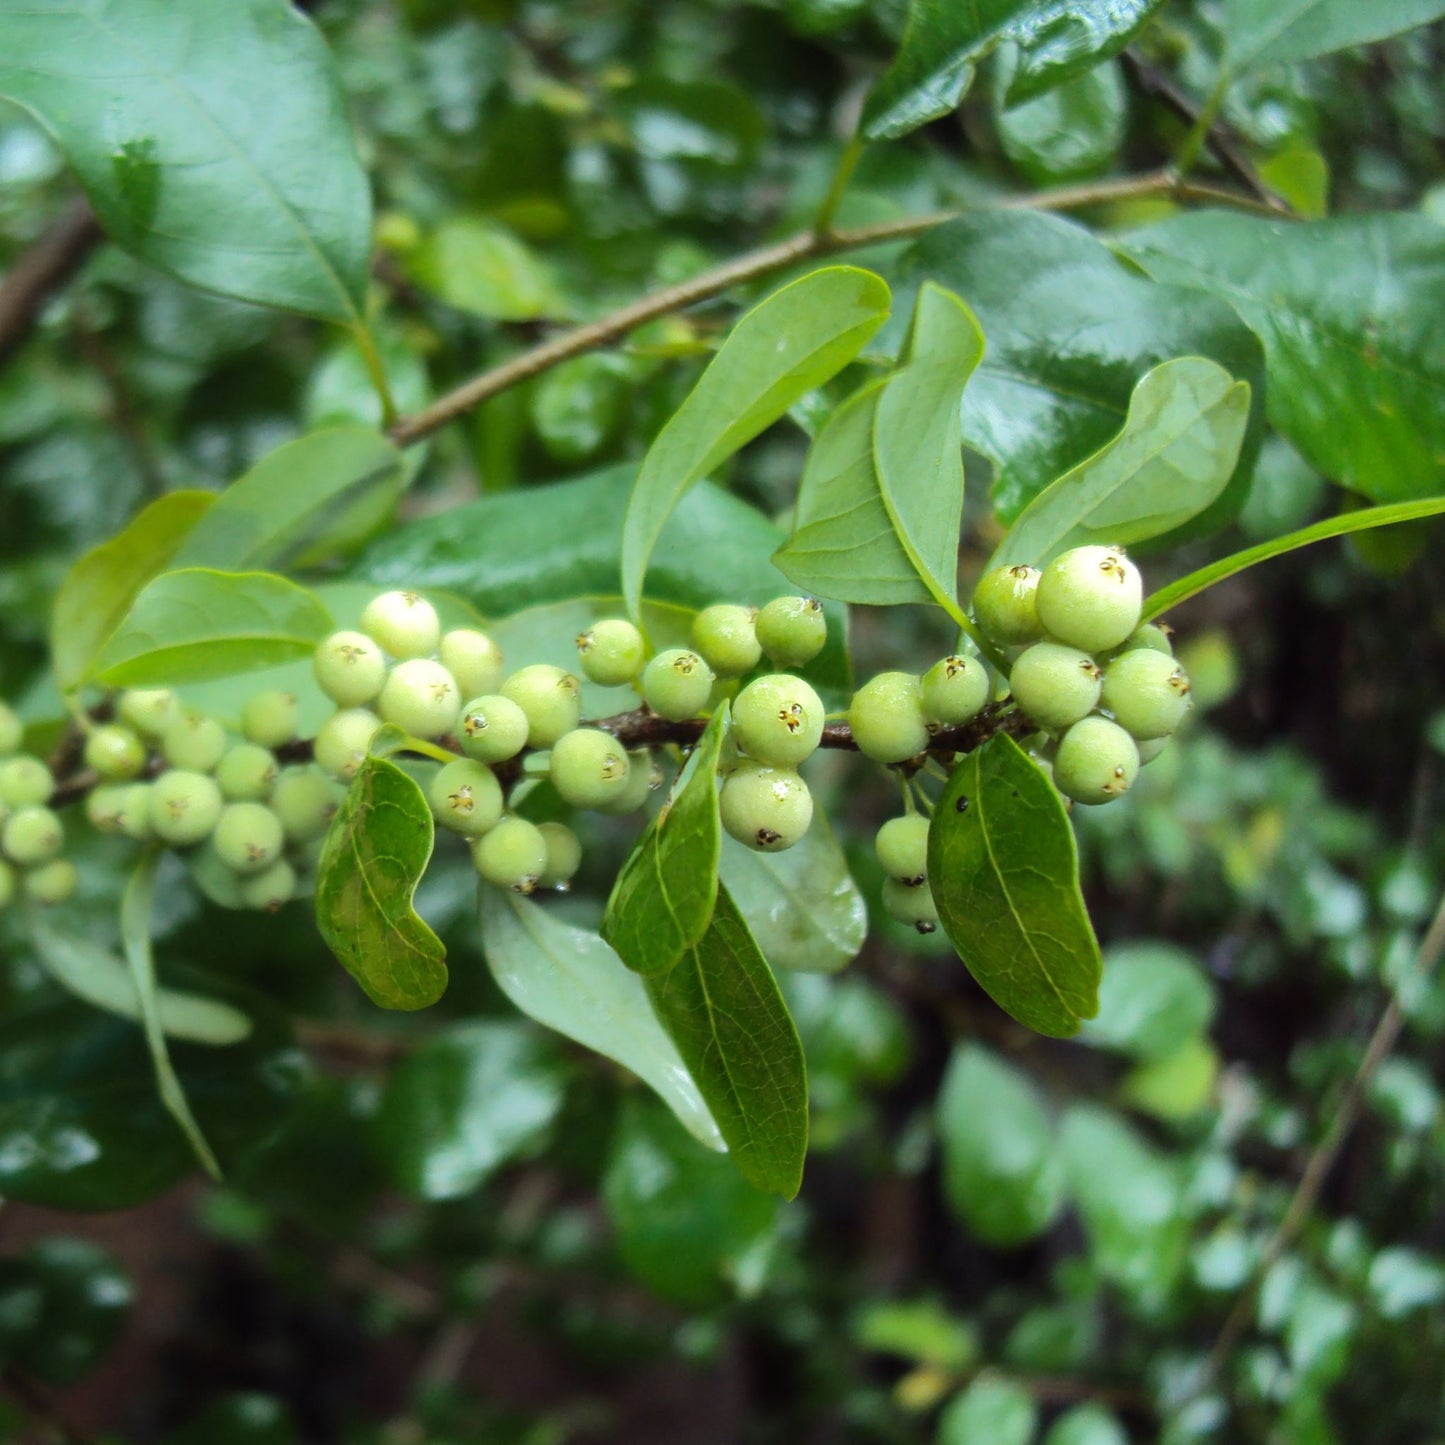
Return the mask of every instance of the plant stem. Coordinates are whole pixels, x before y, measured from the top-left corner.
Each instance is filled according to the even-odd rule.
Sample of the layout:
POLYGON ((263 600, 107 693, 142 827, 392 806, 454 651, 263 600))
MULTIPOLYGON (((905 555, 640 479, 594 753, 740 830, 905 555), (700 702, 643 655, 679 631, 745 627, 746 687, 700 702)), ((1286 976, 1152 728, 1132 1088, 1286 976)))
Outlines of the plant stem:
POLYGON ((397 418, 397 411, 383 362, 371 331, 363 320, 357 320, 351 329, 367 373, 381 403, 384 426, 391 427, 397 418))
POLYGON ((820 235, 830 234, 837 211, 856 167, 864 151, 866 143, 856 134, 844 149, 827 192, 812 225, 814 233, 820 235))

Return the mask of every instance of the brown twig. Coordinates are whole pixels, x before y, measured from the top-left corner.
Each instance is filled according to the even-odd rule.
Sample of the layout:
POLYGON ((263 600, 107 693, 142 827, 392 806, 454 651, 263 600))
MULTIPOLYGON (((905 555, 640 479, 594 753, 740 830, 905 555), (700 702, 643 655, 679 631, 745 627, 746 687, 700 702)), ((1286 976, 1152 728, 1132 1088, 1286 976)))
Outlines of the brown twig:
POLYGON ((4 365, 29 336, 47 299, 73 277, 93 250, 103 239, 103 231, 88 202, 79 198, 16 260, 0 285, 0 366, 4 365))

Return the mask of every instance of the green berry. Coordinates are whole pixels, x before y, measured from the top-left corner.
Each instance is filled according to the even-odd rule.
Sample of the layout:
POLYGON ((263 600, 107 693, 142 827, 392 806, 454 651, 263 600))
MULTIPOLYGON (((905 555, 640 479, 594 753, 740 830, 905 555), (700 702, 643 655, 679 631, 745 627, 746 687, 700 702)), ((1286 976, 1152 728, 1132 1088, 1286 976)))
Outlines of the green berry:
POLYGON ((493 828, 472 843, 472 859, 477 872, 485 881, 521 894, 529 894, 534 890, 547 868, 548 851, 546 838, 535 824, 513 815, 505 817, 493 828))
POLYGON ((757 761, 774 766, 796 766, 816 749, 821 738, 824 719, 824 707, 816 692, 807 682, 790 674, 778 673, 759 677, 747 685, 738 695, 732 705, 734 736, 740 750, 757 761))
POLYGON ((359 631, 340 631, 329 636, 318 645, 313 661, 314 674, 322 692, 340 708, 359 708, 371 703, 380 692, 386 680, 387 669, 382 651, 370 637, 359 631))
POLYGON ((1163 751, 1170 741, 1168 735, 1156 738, 1137 741, 1137 748, 1141 767, 1145 766, 1155 760, 1163 751))
POLYGON ((804 665, 820 652, 826 641, 826 619, 821 603, 813 597, 788 596, 772 600, 761 608, 755 622, 756 637, 763 651, 778 667, 794 667, 804 665))
POLYGON ((54 792, 54 779, 48 767, 41 760, 28 756, 19 756, 0 763, 0 804, 11 809, 47 803, 54 792))
POLYGON ((759 662, 762 652, 756 629, 757 609, 734 604, 716 604, 706 608, 695 617, 691 629, 691 644, 719 677, 738 677, 750 672, 759 662))
POLYGON ((552 748, 550 760, 550 776, 555 788, 564 801, 576 808, 600 809, 616 803, 627 793, 630 771, 628 752, 612 735, 599 729, 579 728, 563 735, 552 748))
POLYGON ((44 906, 56 906, 69 900, 78 889, 79 875, 75 864, 67 859, 56 859, 25 872, 22 879, 22 885, 27 896, 35 902, 44 906))
POLYGON ((623 815, 637 811, 645 804, 650 792, 662 782, 661 771, 648 749, 644 748, 630 752, 626 787, 615 797, 598 806, 596 810, 611 815, 623 815))
POLYGON ((807 786, 795 771, 789 768, 776 768, 754 763, 744 763, 726 777, 720 795, 720 813, 723 826, 733 838, 758 851, 777 852, 794 846, 806 834, 812 818, 813 802, 807 786))
POLYGON ((298 700, 294 694, 278 690, 266 690, 251 697, 244 705, 241 716, 241 731, 247 741, 266 748, 281 747, 297 738, 299 729, 299 713, 298 700))
POLYGON ((85 799, 86 819, 97 832, 110 835, 119 834, 121 830, 123 799, 127 790, 126 785, 103 785, 92 789, 85 799))
POLYGON ((487 765, 472 759, 459 759, 442 767, 433 777, 427 791, 434 817, 445 827, 464 836, 477 837, 496 825, 502 815, 504 802, 502 788, 487 765))
POLYGON ((981 630, 994 642, 1005 645, 1025 644, 1039 639, 1044 631, 1037 612, 1036 593, 1041 574, 1036 568, 1024 565, 997 567, 981 577, 975 589, 972 601, 974 618, 981 630))
POLYGON ((975 656, 951 655, 934 664, 921 679, 920 696, 923 712, 928 723, 940 726, 953 726, 972 720, 983 708, 989 699, 990 683, 987 670, 975 656))
POLYGON ((119 802, 119 833, 134 841, 145 841, 152 837, 154 831, 151 819, 151 800, 153 785, 149 783, 133 783, 124 787, 119 802))
POLYGON ((242 879, 238 890, 241 901, 247 908, 276 914, 294 896, 297 884, 297 875, 291 863, 283 858, 277 860, 260 872, 242 879))
POLYGON ((1057 730, 1068 727, 1088 715, 1098 703, 1101 687, 1101 671, 1093 657, 1086 652, 1057 643, 1044 641, 1030 646, 1017 657, 1010 672, 1010 687, 1015 701, 1030 720, 1044 728, 1057 730))
POLYGON ((129 690, 121 694, 118 706, 120 719, 149 741, 158 742, 181 715, 180 702, 174 693, 167 689, 149 689, 145 690, 129 690))
POLYGON ((1137 745, 1126 731, 1108 719, 1092 716, 1075 723, 1060 739, 1053 765, 1054 782, 1060 791, 1077 802, 1085 804, 1103 804, 1121 796, 1135 780, 1140 764, 1137 745))
POLYGON ((161 752, 166 762, 173 768, 208 774, 218 765, 228 748, 228 739, 224 727, 215 719, 192 710, 182 714, 167 730, 161 742, 161 752))
POLYGON ((245 801, 226 804, 222 810, 212 835, 212 844, 219 859, 234 872, 244 875, 256 874, 265 870, 280 857, 284 846, 284 835, 280 819, 270 808, 261 803, 245 801))
POLYGON ((1063 644, 1098 654, 1121 645, 1137 627, 1142 607, 1142 582, 1139 572, 1117 547, 1083 546, 1064 553, 1048 564, 1039 580, 1037 591, 1038 616, 1047 632, 1063 644))
POLYGON ((565 891, 579 868, 582 857, 581 844, 572 830, 562 823, 550 821, 541 823, 538 828, 546 844, 546 862, 538 881, 538 886, 565 891))
POLYGON ((1144 649, 1151 650, 1173 656, 1172 631, 1167 625, 1158 623, 1146 623, 1136 629, 1126 640, 1118 652, 1122 652, 1144 649))
POLYGON ((624 685, 633 681, 641 670, 645 659, 645 644, 641 632, 633 623, 624 619, 603 619, 576 638, 582 672, 593 682, 606 686, 624 685))
POLYGON ((440 663, 424 658, 414 658, 398 663, 390 672, 378 701, 377 710, 382 719, 419 738, 434 739, 450 733, 456 723, 462 699, 453 676, 440 663))
POLYGON ((6 703, 0 702, 0 757, 16 752, 23 742, 24 726, 15 712, 6 703))
POLYGON ((269 798, 277 779, 278 773, 276 758, 270 750, 255 743, 248 742, 231 747, 217 766, 214 776, 224 796, 230 801, 264 801, 269 798))
POLYGON ((140 737, 128 727, 111 724, 96 727, 87 737, 84 749, 84 762, 104 780, 114 782, 125 781, 135 778, 143 771, 146 760, 146 748, 140 737))
POLYGON ((911 885, 921 884, 926 878, 929 819, 919 814, 910 814, 890 819, 881 826, 875 838, 875 851, 879 863, 889 877, 911 885))
POLYGON ((163 773, 149 788, 150 823, 154 834, 164 842, 180 847, 196 844, 209 837, 221 816, 223 800, 219 787, 211 777, 195 771, 176 770, 163 773))
POLYGON ((462 751, 478 761, 494 763, 510 759, 520 752, 527 743, 529 728, 527 715, 517 703, 502 695, 491 694, 474 697, 462 710, 458 726, 458 739, 462 751))
POLYGON ((1178 728, 1190 706, 1190 684, 1186 673, 1170 654, 1144 647, 1122 652, 1109 663, 1103 682, 1101 702, 1119 724, 1136 739, 1145 740, 1166 737, 1178 728))
POLYGON ((313 757, 321 769, 339 782, 350 783, 367 756, 372 738, 381 725, 381 719, 367 709, 348 709, 333 715, 320 729, 313 743, 313 757))
POLYGON ((503 676, 504 660, 502 649, 485 633, 472 629, 455 629, 443 634, 439 646, 439 657, 442 664, 452 675, 463 698, 495 692, 503 676))
POLYGON ((13 901, 16 893, 16 875, 14 869, 7 863, 0 861, 0 912, 4 911, 13 901))
POLYGON ((883 763, 896 763, 914 757, 928 746, 929 734, 922 707, 920 679, 914 675, 897 671, 878 674, 857 691, 850 704, 848 719, 855 743, 866 756, 883 763))
POLYGON ((670 649, 656 655, 647 664, 642 677, 642 689, 644 700, 653 712, 671 721, 684 721, 697 715, 706 705, 713 687, 714 675, 710 667, 694 652, 684 649, 670 649))
POLYGON ((302 765, 287 768, 281 772, 272 791, 270 805, 280 820, 286 841, 293 844, 309 843, 324 834, 339 805, 340 797, 336 783, 318 768, 302 765))
POLYGON ((0 832, 0 848, 11 861, 23 867, 31 867, 48 862, 60 852, 64 841, 63 829, 58 816, 47 807, 32 804, 19 807, 7 818, 0 832))
POLYGON ((564 734, 576 727, 580 719, 580 689, 576 677, 560 668, 549 664, 533 664, 522 668, 505 679, 501 686, 501 695, 516 704, 525 715, 528 725, 527 744, 535 748, 550 747, 564 734))
POLYGON ((930 934, 936 931, 938 919, 937 907, 927 882, 911 885, 889 877, 883 884, 882 899, 885 910, 896 920, 912 926, 921 934, 930 934))
POLYGON ((418 594, 410 591, 391 591, 374 598, 363 611, 360 629, 388 654, 399 660, 426 658, 437 651, 441 635, 439 618, 433 606, 418 594))

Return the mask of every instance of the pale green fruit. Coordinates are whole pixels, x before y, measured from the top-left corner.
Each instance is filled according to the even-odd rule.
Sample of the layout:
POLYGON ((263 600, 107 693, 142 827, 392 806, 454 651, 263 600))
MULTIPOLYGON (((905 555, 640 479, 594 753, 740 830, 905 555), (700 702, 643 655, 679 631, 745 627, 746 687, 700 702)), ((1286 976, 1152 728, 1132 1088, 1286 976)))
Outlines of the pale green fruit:
POLYGON ((470 846, 476 872, 486 881, 520 894, 529 894, 535 889, 547 867, 548 851, 546 838, 535 824, 515 816, 507 816, 470 846))
POLYGON ((698 715, 708 702, 715 678, 712 670, 700 656, 687 649, 671 649, 658 654, 649 661, 642 675, 642 691, 644 699, 653 712, 671 721, 683 721, 698 715))
POLYGON ((495 692, 503 676, 504 660, 502 649, 490 636, 476 629, 453 629, 442 636, 439 648, 440 661, 452 675, 462 696, 467 698, 495 692))
POLYGON ((823 730, 825 709, 816 692, 806 681, 793 675, 780 673, 762 676, 749 683, 732 702, 732 714, 735 740, 740 750, 759 762, 779 766, 795 766, 808 757, 818 746, 823 730))
POLYGON ((297 875, 291 863, 282 857, 263 870, 241 880, 238 891, 241 900, 247 908, 276 914, 294 896, 297 885, 297 875))
POLYGON ((457 685, 451 674, 440 663, 424 658, 413 658, 399 663, 391 670, 378 700, 377 711, 383 720, 418 738, 435 739, 450 733, 456 724, 462 701, 457 685))
POLYGON ((1122 644, 1136 629, 1142 609, 1142 581, 1138 570, 1118 548, 1084 545, 1061 554, 1044 569, 1037 588, 1038 615, 1047 633, 1063 644, 1093 653, 1105 652, 1122 644))
POLYGON ((22 876, 22 885, 27 896, 33 901, 43 906, 56 906, 71 899, 77 891, 79 880, 78 870, 73 862, 67 859, 56 859, 28 870, 22 876))
POLYGON ((807 786, 794 770, 746 762, 726 777, 720 795, 720 816, 724 827, 732 837, 757 851, 778 852, 794 846, 807 832, 813 813, 813 802, 807 786))
POLYGON ((796 667, 807 663, 821 651, 826 641, 826 619, 821 603, 813 597, 789 596, 773 599, 759 610, 755 623, 755 633, 760 646, 777 667, 796 667))
POLYGON ((990 683, 987 668, 975 657, 964 655, 952 655, 937 662, 921 677, 920 698, 925 719, 931 724, 943 727, 961 725, 977 716, 989 699, 990 683))
POLYGON ((1156 651, 1173 656, 1172 631, 1167 625, 1158 623, 1146 623, 1136 629, 1127 639, 1119 650, 1121 652, 1143 649, 1156 651))
POLYGON ((431 604, 415 592, 398 590, 381 594, 368 603, 361 617, 360 629, 388 654, 399 660, 427 658, 438 650, 441 634, 439 618, 431 604))
POLYGON ((309 843, 324 834, 339 806, 341 794, 338 785, 318 768, 303 765, 290 767, 282 771, 272 791, 269 805, 281 821, 283 832, 288 842, 295 844, 309 843))
POLYGON ((322 727, 314 740, 313 755, 316 762, 328 775, 340 782, 349 783, 356 774, 367 756, 371 740, 382 724, 380 718, 368 710, 358 708, 335 713, 322 727))
POLYGON ((473 698, 462 710, 458 726, 458 739, 462 752, 479 761, 493 763, 507 760, 515 756, 526 746, 529 729, 528 716, 517 703, 500 695, 484 695, 473 698))
POLYGON ((1151 763, 1164 751, 1171 739, 1167 736, 1138 741, 1137 746, 1141 767, 1151 763))
POLYGON ((919 814, 910 814, 890 819, 881 826, 875 838, 875 851, 878 862, 888 876, 911 885, 918 884, 926 879, 929 819, 919 814))
POLYGON ((13 753, 19 749, 23 741, 24 727, 18 716, 7 704, 0 702, 0 758, 13 753))
POLYGON ((122 693, 117 707, 120 719, 149 741, 158 742, 181 715, 180 701, 170 689, 155 689, 137 690, 133 689, 122 693))
POLYGON ((742 676, 753 669, 761 659, 762 649, 756 630, 757 609, 734 604, 715 604, 704 609, 694 619, 691 629, 692 648, 709 664, 716 676, 725 678, 742 676))
POLYGON ((114 724, 95 727, 86 739, 83 756, 85 763, 103 779, 110 782, 128 781, 138 776, 144 770, 146 759, 146 748, 138 734, 130 728, 114 724))
POLYGON ((1005 645, 1025 644, 1040 639, 1044 630, 1037 611, 1037 590, 1041 573, 1030 565, 996 567, 982 577, 975 588, 972 601, 974 618, 981 630, 994 642, 1005 645))
POLYGON ((370 637, 360 631, 339 631, 324 639, 317 647, 313 660, 314 673, 318 684, 325 695, 343 709, 359 708, 373 702, 386 682, 387 668, 383 652, 370 637))
POLYGON ((883 881, 882 900, 885 910, 895 919, 911 926, 921 934, 930 934, 936 931, 938 919, 937 907, 928 884, 909 885, 893 877, 883 881))
POLYGON ((487 765, 472 759, 459 759, 442 767, 432 779, 428 789, 428 798, 436 820, 450 830, 469 837, 477 837, 496 825, 503 812, 504 800, 500 784, 487 765))
POLYGON ((902 762, 925 750, 929 740, 927 722, 922 709, 920 679, 915 675, 896 671, 877 674, 855 693, 849 708, 848 719, 855 743, 866 756, 886 764, 902 762))
POLYGON ((220 861, 237 874, 247 875, 261 873, 279 858, 284 846, 284 835, 280 819, 269 807, 257 802, 236 802, 224 805, 212 835, 212 845, 220 861))
POLYGON ((48 862, 59 854, 64 842, 64 836, 60 819, 48 808, 41 805, 31 804, 16 808, 6 819, 0 831, 0 849, 15 864, 28 868, 48 862))
POLYGON ((224 727, 215 719, 194 711, 183 713, 167 730, 161 743, 161 753, 170 767, 190 772, 209 773, 218 765, 228 748, 229 741, 224 727))
POLYGON ((150 826, 155 836, 174 846, 181 847, 198 844, 211 835, 221 814, 223 799, 218 786, 210 776, 189 770, 174 770, 162 774, 149 788, 150 826))
POLYGON ((103 785, 92 789, 86 798, 85 807, 87 820, 96 831, 109 835, 120 835, 123 799, 127 790, 126 785, 103 785))
POLYGON ((254 743, 241 743, 229 749, 217 767, 214 776, 224 796, 231 801, 264 801, 269 797, 278 777, 278 768, 275 756, 269 749, 254 743))
POLYGON ((1013 663, 1009 679, 1013 699, 1029 719, 1041 727, 1055 730, 1065 728, 1087 716, 1098 703, 1101 689, 1101 669, 1088 653, 1055 642, 1039 642, 1024 650, 1013 663))
POLYGON ((147 841, 154 833, 151 817, 151 799, 153 788, 152 783, 136 782, 122 787, 118 813, 119 833, 134 841, 147 841))
POLYGON ((19 808, 47 803, 54 792, 54 779, 48 767, 41 760, 28 756, 17 756, 0 763, 0 804, 8 808, 19 808))
POLYGON ((1126 731, 1110 720, 1095 716, 1076 722, 1060 739, 1054 760, 1053 777, 1058 790, 1080 804, 1100 804, 1112 801, 1128 790, 1137 775, 1140 764, 1137 745, 1126 731))
POLYGON ((581 844, 572 830, 560 822, 548 821, 537 826, 546 843, 546 863, 538 881, 538 886, 563 891, 567 889, 580 866, 582 855, 581 844))
POLYGON ((549 748, 564 734, 576 727, 580 719, 580 687, 575 676, 558 667, 547 664, 531 664, 520 669, 505 679, 501 686, 501 695, 516 704, 525 715, 528 723, 527 744, 534 748, 549 748))
POLYGON ((620 794, 598 807, 597 811, 611 815, 625 815, 636 811, 644 805, 651 791, 662 783, 662 772, 649 750, 644 748, 632 751, 629 755, 629 766, 626 786, 620 794))
POLYGON ((582 671, 593 682, 606 686, 624 685, 633 681, 643 667, 646 649, 642 634, 633 623, 625 619, 604 619, 594 624, 576 639, 582 671))
POLYGON ((579 728, 563 735, 553 746, 550 759, 550 777, 559 795, 570 805, 578 808, 601 809, 617 803, 627 794, 630 775, 630 764, 626 748, 610 734, 599 729, 579 728))
POLYGON ((1167 737, 1178 728, 1190 707, 1190 683, 1185 671, 1170 654, 1142 647, 1121 653, 1109 663, 1103 682, 1101 702, 1119 724, 1137 740, 1146 740, 1167 737))
POLYGON ((278 690, 267 690, 252 696, 244 705, 241 716, 241 730, 247 741, 265 748, 281 747, 297 738, 299 727, 299 711, 298 700, 294 694, 278 690))

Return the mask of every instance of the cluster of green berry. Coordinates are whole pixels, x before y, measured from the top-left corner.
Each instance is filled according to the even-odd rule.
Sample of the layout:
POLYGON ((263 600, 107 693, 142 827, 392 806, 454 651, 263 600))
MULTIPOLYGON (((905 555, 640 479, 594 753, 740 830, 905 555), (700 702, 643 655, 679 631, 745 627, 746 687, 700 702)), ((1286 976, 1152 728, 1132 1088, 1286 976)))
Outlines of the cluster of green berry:
POLYGON ((65 840, 60 818, 49 806, 56 784, 50 768, 40 759, 21 753, 24 728, 11 707, 0 702, 0 911, 7 907, 19 893, 39 904, 54 905, 68 900, 76 890, 79 878, 73 862, 60 856, 65 840))

